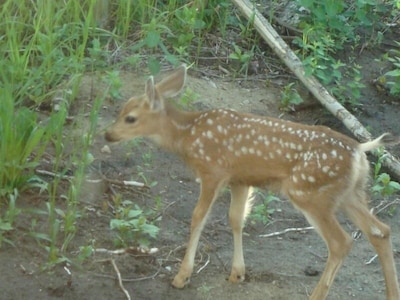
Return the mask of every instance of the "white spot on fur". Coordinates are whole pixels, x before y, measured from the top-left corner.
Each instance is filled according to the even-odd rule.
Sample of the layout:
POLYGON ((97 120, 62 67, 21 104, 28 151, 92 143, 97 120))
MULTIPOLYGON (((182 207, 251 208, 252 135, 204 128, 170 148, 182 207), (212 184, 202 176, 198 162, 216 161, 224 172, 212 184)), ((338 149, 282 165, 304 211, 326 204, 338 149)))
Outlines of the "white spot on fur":
POLYGON ((322 166, 322 170, 324 173, 328 173, 329 169, 330 171, 330 166, 324 166, 323 168, 322 166))
POLYGON ((316 182, 316 181, 315 177, 311 176, 308 176, 307 180, 312 183, 316 182))
POLYGON ((332 171, 329 171, 328 173, 329 177, 333 177, 337 176, 337 173, 332 171))

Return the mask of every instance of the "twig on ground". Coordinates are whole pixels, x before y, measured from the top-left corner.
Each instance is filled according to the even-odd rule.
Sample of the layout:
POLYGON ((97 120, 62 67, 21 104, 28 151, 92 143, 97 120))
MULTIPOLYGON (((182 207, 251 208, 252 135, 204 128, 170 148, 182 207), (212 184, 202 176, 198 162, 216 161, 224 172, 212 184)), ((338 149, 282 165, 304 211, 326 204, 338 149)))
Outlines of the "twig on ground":
POLYGON ((299 232, 309 230, 315 229, 311 226, 308 227, 292 228, 288 228, 282 231, 274 232, 272 233, 259 235, 259 237, 272 237, 281 235, 285 234, 289 232, 299 232))
POLYGON ((198 274, 204 269, 205 269, 210 262, 210 256, 208 253, 207 256, 208 256, 206 262, 202 265, 204 266, 202 266, 197 270, 196 274, 198 274))
POLYGON ((68 275, 67 286, 70 287, 71 287, 72 283, 72 274, 68 267, 66 266, 64 266, 64 270, 66 271, 68 275))
MULTIPOLYGON (((394 200, 390 202, 389 202, 384 205, 377 211, 376 211, 375 215, 377 215, 389 207, 396 204, 400 204, 400 198, 398 198, 394 200)), ((378 208, 376 207, 372 209, 373 212, 378 208)))
POLYGON ((365 265, 368 265, 372 263, 378 256, 376 253, 372 258, 365 262, 365 265))
POLYGON ((117 255, 129 253, 127 254, 154 254, 158 252, 160 250, 157 248, 150 248, 150 249, 142 247, 126 247, 128 248, 124 248, 113 250, 109 250, 104 248, 100 248, 94 249, 94 252, 97 253, 103 253, 111 255, 113 255, 117 254, 117 255))
MULTIPOLYGON (((100 183, 103 181, 105 181, 111 184, 122 186, 128 186, 143 187, 147 187, 145 183, 134 181, 128 181, 122 180, 122 181, 110 179, 106 177, 103 176, 102 178, 98 179, 90 179, 86 178, 85 180, 90 183, 100 183)), ((71 180, 75 178, 72 176, 59 174, 52 172, 46 170, 36 169, 35 172, 40 175, 49 176, 55 178, 60 178, 64 180, 71 180)))
POLYGON ((113 266, 116 273, 117 273, 118 281, 120 287, 126 296, 128 300, 131 300, 131 298, 128 291, 124 288, 122 281, 121 275, 117 266, 114 259, 111 259, 111 262, 113 266))

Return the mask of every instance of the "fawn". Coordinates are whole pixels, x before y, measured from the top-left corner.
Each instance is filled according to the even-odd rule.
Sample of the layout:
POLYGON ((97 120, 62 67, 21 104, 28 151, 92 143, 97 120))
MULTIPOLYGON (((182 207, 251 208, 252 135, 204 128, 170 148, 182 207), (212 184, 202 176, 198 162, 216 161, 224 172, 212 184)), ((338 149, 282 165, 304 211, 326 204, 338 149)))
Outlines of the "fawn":
POLYGON ((152 76, 147 81, 144 94, 130 99, 125 105, 113 125, 107 130, 105 137, 110 143, 142 136, 147 137, 160 146, 181 156, 187 165, 192 168, 201 185, 201 192, 192 216, 190 237, 182 264, 172 283, 174 287, 183 288, 192 274, 196 249, 208 214, 221 189, 229 185, 231 192, 231 202, 229 212, 229 222, 233 231, 234 249, 230 282, 244 281, 245 269, 242 246, 242 230, 252 197, 252 187, 257 186, 273 188, 289 198, 295 207, 301 211, 325 241, 329 251, 327 262, 323 274, 310 299, 325 299, 338 270, 351 247, 352 240, 336 219, 335 212, 341 209, 368 238, 379 256, 385 278, 387 299, 399 299, 399 289, 390 236, 390 228, 378 220, 368 209, 366 188, 370 165, 364 153, 384 144, 396 144, 400 141, 387 133, 374 140, 361 144, 353 139, 323 126, 311 126, 224 109, 219 109, 203 112, 186 112, 178 109, 163 99, 175 96, 183 89, 186 78, 186 66, 182 65, 156 85, 152 76))

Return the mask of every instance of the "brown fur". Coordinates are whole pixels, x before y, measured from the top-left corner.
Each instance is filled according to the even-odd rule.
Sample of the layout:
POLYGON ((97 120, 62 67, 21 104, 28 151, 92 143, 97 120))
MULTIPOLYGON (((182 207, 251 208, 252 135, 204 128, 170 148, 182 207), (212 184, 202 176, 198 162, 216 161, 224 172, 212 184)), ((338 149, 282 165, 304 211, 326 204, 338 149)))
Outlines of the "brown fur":
POLYGON ((190 237, 186 253, 180 268, 172 283, 176 288, 182 288, 188 281, 192 273, 195 254, 200 235, 211 207, 223 187, 230 186, 232 196, 229 214, 229 221, 233 231, 234 247, 232 270, 229 279, 232 283, 244 280, 245 268, 242 247, 242 229, 245 218, 249 210, 253 186, 267 186, 276 190, 287 196, 291 201, 306 217, 325 241, 328 248, 329 254, 325 269, 318 284, 311 295, 311 299, 325 299, 337 272, 350 249, 352 240, 337 221, 335 214, 338 209, 342 210, 367 236, 379 256, 385 278, 387 299, 399 299, 399 289, 390 238, 390 228, 371 214, 367 206, 368 200, 366 189, 369 167, 365 152, 382 145, 386 142, 395 143, 398 139, 384 135, 372 141, 362 144, 344 135, 322 126, 311 126, 227 110, 213 110, 205 112, 185 112, 175 108, 164 101, 164 98, 171 97, 179 93, 184 85, 186 77, 186 67, 182 66, 159 83, 155 85, 152 76, 147 82, 144 95, 131 98, 122 110, 116 121, 106 133, 106 140, 117 141, 143 136, 150 138, 162 147, 181 156, 194 171, 201 184, 201 191, 198 202, 193 212, 190 237))

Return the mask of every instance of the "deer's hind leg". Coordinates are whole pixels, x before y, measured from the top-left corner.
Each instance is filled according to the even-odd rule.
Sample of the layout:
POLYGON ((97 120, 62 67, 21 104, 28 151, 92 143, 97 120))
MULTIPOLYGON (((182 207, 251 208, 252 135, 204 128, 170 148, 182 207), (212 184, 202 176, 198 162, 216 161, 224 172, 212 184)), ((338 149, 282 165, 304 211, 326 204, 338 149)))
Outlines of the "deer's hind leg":
POLYGON ((396 269, 393 254, 390 236, 390 227, 378 220, 369 210, 367 204, 367 200, 368 198, 365 192, 356 189, 342 204, 341 208, 352 221, 367 237, 369 241, 370 241, 379 257, 385 279, 386 287, 386 293, 387 299, 394 300, 392 299, 400 300, 399 288, 396 269))
POLYGON ((328 249, 328 258, 323 272, 321 277, 310 298, 310 299, 317 300, 325 299, 337 273, 351 247, 352 239, 343 229, 336 218, 337 200, 333 195, 332 191, 323 193, 319 193, 314 190, 312 192, 296 193, 289 193, 289 197, 293 203, 304 215, 308 221, 315 229, 324 240, 328 249))

